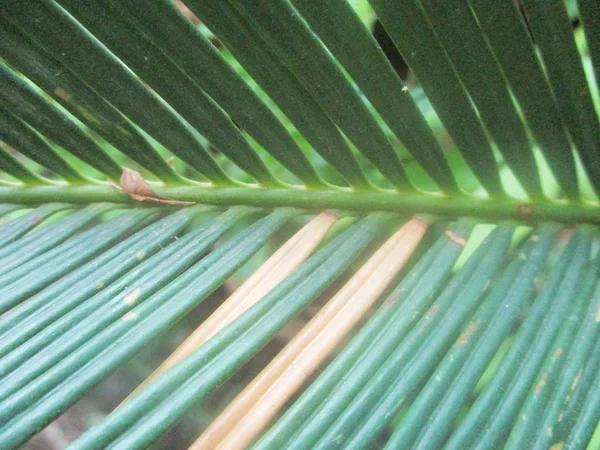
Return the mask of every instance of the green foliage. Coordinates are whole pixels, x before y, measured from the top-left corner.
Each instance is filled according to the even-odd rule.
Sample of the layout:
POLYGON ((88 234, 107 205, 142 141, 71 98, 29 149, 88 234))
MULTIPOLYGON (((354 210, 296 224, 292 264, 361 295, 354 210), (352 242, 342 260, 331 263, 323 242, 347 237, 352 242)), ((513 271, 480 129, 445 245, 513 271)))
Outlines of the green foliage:
POLYGON ((26 442, 110 374, 195 308, 232 276, 256 267, 306 217, 327 209, 342 219, 312 256, 256 304, 184 360, 82 436, 72 448, 146 448, 241 369, 289 323, 356 269, 385 235, 417 213, 432 226, 385 299, 286 410, 253 444, 257 448, 476 448, 545 448, 562 441, 569 450, 598 444, 591 439, 600 418, 600 312, 599 308, 600 140, 598 85, 600 78, 600 8, 594 0, 563 1, 379 0, 188 0, 184 2, 201 23, 198 27, 170 0, 43 0, 32 2, 5 0, 0 6, 0 448, 15 448, 26 442), (410 69, 411 77, 402 81, 370 32, 379 19, 410 69), (138 170, 149 185, 142 203, 127 186, 116 189, 123 167, 138 170), (187 208, 170 200, 199 203, 187 208))

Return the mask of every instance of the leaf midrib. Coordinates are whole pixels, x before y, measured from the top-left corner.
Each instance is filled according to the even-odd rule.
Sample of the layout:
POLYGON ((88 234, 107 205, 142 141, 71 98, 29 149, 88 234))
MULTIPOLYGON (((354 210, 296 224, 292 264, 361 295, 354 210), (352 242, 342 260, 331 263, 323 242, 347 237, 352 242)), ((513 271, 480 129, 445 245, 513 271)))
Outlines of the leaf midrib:
MULTIPOLYGON (((187 201, 220 206, 245 205, 268 208, 283 207, 292 207, 310 210, 322 210, 335 209, 359 213, 383 211, 405 214, 428 214, 443 217, 476 217, 487 221, 512 220, 535 223, 549 221, 564 223, 581 223, 600 224, 600 206, 590 203, 572 203, 553 201, 524 202, 516 199, 490 199, 470 197, 451 197, 440 195, 415 194, 407 195, 383 192, 326 191, 291 189, 267 189, 243 187, 233 188, 185 186, 175 187, 153 186, 153 190, 161 197, 169 199, 187 201)), ((69 186, 0 187, 0 203, 38 204, 50 202, 60 202, 82 204, 98 202, 134 203, 127 195, 110 186, 69 186)), ((146 203, 135 202, 140 205, 150 205, 146 203)))

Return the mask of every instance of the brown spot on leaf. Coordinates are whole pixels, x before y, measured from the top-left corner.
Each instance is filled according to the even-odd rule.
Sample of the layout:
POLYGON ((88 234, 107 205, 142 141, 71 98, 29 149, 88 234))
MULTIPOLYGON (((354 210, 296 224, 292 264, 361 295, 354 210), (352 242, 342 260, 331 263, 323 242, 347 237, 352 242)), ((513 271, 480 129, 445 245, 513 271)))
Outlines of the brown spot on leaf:
POLYGON ((428 316, 431 317, 435 316, 435 315, 439 310, 439 305, 436 304, 431 307, 427 313, 428 316))
POLYGON ((586 85, 582 90, 581 88, 580 94, 581 96, 585 96, 589 95, 589 86, 586 85))
POLYGON ((134 321, 138 318, 138 314, 132 311, 128 312, 122 317, 123 322, 124 321, 134 321))
POLYGON ((158 203, 184 205, 191 205, 195 202, 191 202, 172 200, 161 197, 155 194, 143 178, 140 173, 134 170, 126 168, 124 168, 120 179, 120 186, 113 184, 113 186, 129 195, 132 199, 139 201, 148 201, 158 203))
POLYGON ((533 216, 534 210, 534 206, 531 204, 519 204, 517 207, 517 213, 520 218, 528 220, 533 216))
POLYGON ((466 245, 466 241, 463 237, 458 236, 450 230, 449 230, 445 232, 445 235, 452 241, 458 244, 463 247, 466 245))
POLYGON ((33 216, 35 217, 32 217, 31 222, 33 226, 37 226, 43 220, 39 217, 37 216, 33 216))
POLYGON ((560 348, 557 348, 552 358, 554 360, 555 360, 563 354, 563 349, 559 347, 560 348))
POLYGON ((127 295, 124 299, 124 301, 127 305, 132 306, 134 305, 136 301, 139 297, 142 291, 138 288, 136 288, 127 295))
POLYGON ((386 305, 388 308, 392 306, 399 300, 400 296, 400 294, 399 294, 389 299, 386 305))
POLYGON ((63 101, 68 102, 70 101, 71 97, 65 90, 60 87, 56 87, 54 91, 55 95, 62 99, 63 101))
POLYGON ((598 322, 600 322, 600 304, 599 302, 597 312, 595 317, 595 321, 598 322))
POLYGON ((181 0, 174 0, 174 2, 178 9, 189 19, 196 25, 197 25, 201 22, 200 21, 194 13, 190 10, 187 7, 181 0))
POLYGON ((537 384, 535 388, 535 392, 538 393, 540 393, 547 381, 547 374, 543 373, 541 378, 539 382, 537 384))
POLYGON ((470 323, 466 331, 460 336, 457 342, 459 344, 464 344, 468 342, 471 335, 478 329, 478 325, 475 323, 470 323))

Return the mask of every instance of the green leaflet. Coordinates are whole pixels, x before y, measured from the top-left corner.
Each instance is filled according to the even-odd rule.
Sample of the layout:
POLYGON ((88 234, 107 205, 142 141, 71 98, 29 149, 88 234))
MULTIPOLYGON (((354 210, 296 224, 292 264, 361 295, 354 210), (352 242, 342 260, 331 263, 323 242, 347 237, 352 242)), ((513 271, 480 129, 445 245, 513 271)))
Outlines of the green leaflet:
MULTIPOLYGON (((78 269, 51 286, 32 297, 26 302, 14 308, 0 318, 0 334, 3 345, 0 355, 4 355, 27 340, 27 347, 31 347, 35 341, 29 339, 39 332, 35 339, 39 339, 45 332, 50 330, 49 325, 90 297, 102 290, 100 306, 106 301, 111 292, 116 292, 111 283, 138 264, 137 269, 130 274, 131 282, 141 275, 143 267, 140 263, 157 251, 186 226, 195 216, 207 214, 210 210, 205 207, 186 208, 146 227, 78 269), (103 289, 110 285, 111 289, 103 289)), ((153 263, 145 263, 147 267, 160 266, 153 257, 153 263)), ((127 286, 128 280, 119 279, 118 286, 127 286)), ((180 247, 190 240, 187 236, 177 245, 180 247)), ((161 251, 161 259, 165 259, 168 253, 161 251)), ((0 373, 3 373, 4 359, 0 364, 0 373)), ((63 220, 60 227, 65 227, 67 221, 63 220)), ((68 323, 75 323, 74 319, 70 318, 68 323)), ((84 314, 77 322, 88 315, 84 314)))
POLYGON ((568 437, 564 449, 569 450, 581 449, 585 447, 590 439, 600 419, 600 372, 596 369, 596 376, 590 390, 591 393, 582 408, 576 423, 568 437))
POLYGON ((564 399, 557 399, 562 403, 559 417, 558 418, 558 428, 557 432, 559 436, 565 436, 574 426, 579 414, 583 410, 583 406, 586 401, 600 364, 600 347, 597 340, 592 354, 587 363, 584 372, 576 374, 578 381, 575 386, 569 386, 569 395, 564 399))
POLYGON ((420 1, 431 23, 435 23, 435 31, 456 71, 459 78, 477 109, 480 117, 503 156, 507 164, 512 170, 531 198, 541 198, 542 194, 539 175, 529 139, 510 97, 507 84, 503 78, 493 54, 489 48, 466 1, 444 2, 429 0, 420 1))
MULTIPOLYGON (((523 294, 527 292, 539 267, 540 262, 544 260, 553 234, 545 233, 538 246, 529 245, 525 253, 534 252, 527 266, 529 273, 525 272, 523 261, 519 257, 513 263, 501 282, 496 284, 495 289, 483 302, 466 327, 464 332, 468 337, 467 342, 457 341, 448 352, 444 353, 450 343, 449 338, 457 334, 457 325, 462 325, 465 318, 465 314, 458 314, 454 322, 449 323, 447 328, 441 328, 424 342, 417 340, 421 345, 420 349, 410 361, 403 361, 401 346, 381 367, 363 391, 353 399, 351 403, 322 437, 316 447, 320 447, 342 432, 344 437, 338 445, 356 446, 356 448, 364 448, 381 432, 413 390, 431 374, 432 369, 439 363, 438 367, 427 383, 438 391, 433 398, 437 398, 446 391, 436 377, 437 376, 446 383, 450 382, 461 368, 470 366, 463 364, 473 346, 497 310, 498 302, 505 301, 505 295, 512 290, 522 296, 515 295, 515 300, 523 300, 523 294), (370 413, 367 419, 361 422, 366 412, 370 413), (517 278, 520 271, 528 274, 517 278), (443 335, 446 339, 440 338, 439 333, 443 335), (512 287, 513 280, 518 282, 512 287)), ((515 301, 512 308, 508 308, 503 318, 508 319, 514 316, 519 301, 515 301)), ((471 379, 478 371, 474 369, 464 381, 471 379)), ((428 391, 424 389, 420 395, 428 391)), ((499 322, 500 326, 506 322, 499 322)))
MULTIPOLYGON (((578 387, 583 372, 589 368, 593 371, 598 371, 598 356, 590 358, 590 356, 598 355, 597 345, 600 327, 597 318, 599 303, 595 300, 600 292, 600 285, 597 284, 594 293, 588 298, 589 304, 584 315, 583 326, 579 331, 570 350, 571 358, 564 362, 564 366, 555 389, 548 402, 548 407, 544 415, 542 423, 537 430, 534 448, 537 450, 548 447, 554 435, 555 424, 562 425, 561 421, 570 413, 562 410, 565 405, 571 406, 571 395, 574 389, 578 387)), ((598 421, 595 422, 583 413, 577 428, 571 431, 575 437, 584 428, 589 440, 598 421)), ((592 388, 589 392, 596 393, 593 388, 591 380, 583 380, 583 384, 580 388, 587 389, 592 388)), ((587 407, 589 405, 580 405, 580 411, 587 407)), ((594 414, 598 417, 598 409, 594 414)), ((563 430, 562 437, 566 438, 563 430)))
POLYGON ((526 320, 520 328, 516 338, 491 380, 470 410, 466 418, 447 443, 449 449, 462 449, 475 446, 478 441, 492 448, 499 444, 498 439, 503 428, 491 427, 495 417, 501 417, 505 424, 512 416, 507 413, 497 416, 496 411, 508 402, 504 401, 509 391, 513 392, 517 380, 522 379, 521 366, 532 365, 547 353, 549 347, 569 308, 569 302, 572 297, 589 258, 590 244, 590 236, 586 234, 579 234, 571 239, 567 247, 561 255, 558 263, 548 275, 548 280, 543 289, 537 296, 527 315, 526 320))
MULTIPOLYGON (((136 227, 145 220, 158 212, 155 210, 136 210, 84 232, 56 247, 0 275, 0 312, 4 313, 31 294, 55 280, 70 270, 73 265, 84 262, 115 241, 124 233, 131 229, 136 227)), ((78 217, 79 222, 74 225, 83 226, 90 218, 78 217)), ((101 205, 95 208, 94 215, 98 213, 99 208, 107 209, 112 206, 101 205)), ((54 232, 61 233, 62 227, 55 227, 54 232)), ((10 253, 5 259, 11 258, 10 253)))
POLYGON ((309 187, 323 187, 323 183, 306 157, 284 127, 258 96, 238 74, 231 67, 208 39, 199 32, 169 0, 161 0, 150 2, 135 0, 130 0, 113 5, 122 10, 126 9, 131 13, 130 17, 136 19, 135 23, 179 68, 220 105, 242 129, 249 134, 274 157, 309 187))
MULTIPOLYGON (((96 204, 75 212, 57 222, 32 232, 16 241, 9 244, 0 249, 0 260, 6 276, 2 280, 16 281, 16 274, 10 275, 11 271, 28 262, 30 269, 37 267, 45 261, 43 255, 38 259, 34 259, 48 250, 52 250, 71 237, 103 213, 112 209, 114 205, 102 204, 96 204)), ((34 224, 38 224, 38 218, 34 215, 32 219, 34 224)), ((68 241, 64 247, 69 248, 68 241)), ((20 272, 25 275, 28 272, 20 272)))
POLYGON ((87 389, 99 381, 125 360, 141 349, 146 342, 163 331, 213 291, 260 247, 291 215, 293 211, 282 209, 257 222, 222 245, 197 264, 145 301, 131 310, 130 314, 115 322, 70 354, 58 364, 12 396, 2 402, 0 422, 8 422, 0 433, 0 446, 14 449, 38 431, 39 427, 50 422, 57 414, 83 395, 87 389), (31 405, 36 412, 27 410, 31 405), (80 369, 73 373, 74 367, 80 369))
POLYGON ((55 213, 69 208, 69 205, 57 203, 48 203, 26 214, 7 223, 3 223, 0 227, 0 258, 1 258, 11 251, 5 250, 6 245, 21 237, 45 219, 55 213))
MULTIPOLYGON (((472 317, 464 332, 438 366, 409 410, 408 414, 426 403, 425 394, 432 391, 432 398, 441 399, 425 424, 421 423, 421 430, 416 437, 415 446, 425 448, 438 448, 452 430, 452 420, 446 420, 456 415, 488 365, 509 329, 515 322, 529 296, 535 278, 542 269, 556 230, 553 226, 544 226, 535 231, 507 268, 501 282, 497 284, 472 317), (466 336, 467 342, 462 338, 466 336)), ((394 441, 392 436, 391 449, 394 441)))
POLYGON ((567 13, 563 2, 543 2, 539 0, 524 0, 522 3, 535 40, 538 46, 563 120, 569 131, 586 170, 589 178, 596 191, 600 193, 600 128, 581 62, 575 43, 567 13))
POLYGON ((429 126, 410 95, 378 46, 375 40, 345 0, 332 0, 325 2, 313 0, 292 0, 293 5, 307 21, 312 30, 320 37, 328 48, 344 67, 396 135, 438 184, 443 192, 457 193, 458 189, 456 182, 444 155, 429 126))
POLYGON ((102 426, 93 429, 74 444, 72 448, 103 448, 125 431, 124 436, 114 444, 126 448, 144 448, 154 438, 164 432, 183 411, 212 391, 261 348, 289 321, 305 307, 339 275, 382 230, 382 226, 390 217, 382 214, 370 216, 353 225, 324 247, 244 314, 218 333, 204 345, 114 413, 102 426), (154 408, 152 414, 128 432, 128 427, 136 421, 140 413, 147 412, 148 408, 154 408))
MULTIPOLYGON (((370 321, 300 398, 258 443, 255 448, 259 449, 298 448, 310 448, 367 381, 390 352, 407 333, 416 320, 429 306, 435 293, 447 278, 461 251, 461 246, 451 241, 443 234, 390 295, 370 321)), ((472 223, 464 223, 449 228, 459 236, 469 234, 472 223)))
MULTIPOLYGON (((0 17, 0 49, 4 58, 15 68, 24 73, 45 92, 77 118, 121 151, 165 181, 178 184, 181 180, 130 122, 107 102, 77 77, 67 68, 62 65, 5 19, 0 17)), ((26 130, 11 123, 12 133, 28 151, 23 153, 47 167, 67 180, 81 183, 81 177, 62 161, 47 144, 35 139, 36 135, 30 136, 26 130)))
POLYGON ((29 126, 6 110, 0 107, 0 139, 21 153, 49 169, 67 181, 74 184, 81 184, 87 180, 83 177, 64 160, 60 157, 54 149, 29 126))
POLYGON ((129 13, 115 8, 110 0, 90 3, 83 3, 77 0, 60 0, 59 3, 133 71, 152 88, 191 125, 219 150, 264 186, 272 186, 276 184, 271 174, 241 133, 218 105, 187 77, 139 30, 132 25, 129 13))
POLYGON ((4 107, 9 109, 18 117, 26 122, 42 134, 55 142, 76 156, 113 180, 119 180, 121 169, 99 146, 62 111, 52 104, 14 72, 4 65, 0 65, 0 94, 4 107))
POLYGON ((1 217, 11 212, 17 210, 25 208, 21 205, 9 204, 0 204, 0 226, 3 226, 5 222, 5 218, 1 217))
MULTIPOLYGON (((33 315, 23 326, 24 333, 31 333, 45 322, 50 322, 50 325, 13 351, 8 353, 22 338, 22 333, 13 334, 9 329, 5 333, 13 337, 7 344, 7 351, 2 353, 3 357, 0 361, 0 373, 7 375, 0 389, 0 399, 4 400, 69 355, 79 347, 120 319, 136 305, 141 303, 195 264, 218 239, 250 211, 243 208, 234 209, 194 230, 125 274, 116 281, 79 305, 75 304, 77 299, 67 295, 63 295, 57 298, 55 303, 33 315)), ((151 226, 141 232, 151 236, 156 232, 156 226, 151 226)), ((42 292, 32 301, 47 300, 46 290, 42 292)), ((88 352, 83 356, 90 358, 94 353, 88 352)), ((103 277, 107 275, 106 270, 99 273, 103 277)), ((93 289, 97 291, 97 284, 93 284, 93 289)), ((22 306, 27 308, 27 302, 22 306)))
POLYGON ((252 26, 245 17, 225 2, 210 2, 191 0, 188 4, 192 11, 218 35, 249 73, 282 110, 318 153, 341 174, 352 187, 359 189, 369 189, 369 184, 357 161, 332 120, 312 95, 266 45, 263 39, 252 26))
MULTIPOLYGON (((479 443, 481 447, 492 448, 498 442, 506 441, 511 426, 517 415, 527 393, 536 375, 545 355, 544 353, 534 353, 535 357, 522 362, 521 366, 517 375, 509 391, 503 396, 502 401, 489 419, 489 430, 483 437, 484 439, 479 443)), ((588 295, 591 288, 590 281, 594 282, 587 273, 580 290, 581 296, 588 295)))
POLYGON ((491 196, 502 197, 503 190, 492 150, 470 101, 433 29, 427 19, 418 1, 414 0, 404 1, 401 5, 392 0, 370 0, 371 4, 397 47, 409 66, 414 72, 440 119, 482 185, 491 196))
POLYGON ((568 198, 575 200, 578 196, 577 178, 572 150, 558 109, 536 53, 528 31, 516 4, 512 2, 490 2, 483 0, 468 0, 482 30, 502 69, 502 74, 510 84, 510 88, 524 114, 525 119, 559 183, 568 198))
POLYGON ((8 1, 3 4, 3 14, 29 36, 101 95, 109 100, 122 112, 168 148, 210 180, 218 184, 230 185, 232 182, 177 115, 154 95, 111 53, 95 38, 52 0, 45 0, 25 6, 17 1, 8 1))
MULTIPOLYGON (((594 319, 597 309, 597 303, 589 301, 591 292, 597 282, 598 276, 597 258, 593 263, 596 267, 589 268, 583 283, 572 304, 567 316, 570 320, 562 326, 553 341, 543 362, 539 367, 534 381, 512 427, 506 446, 507 449, 523 448, 523 445, 534 448, 534 444, 540 444, 545 439, 539 436, 541 430, 545 434, 552 433, 552 427, 539 428, 544 424, 543 416, 551 395, 555 392, 556 384, 560 382, 563 386, 563 394, 557 397, 563 399, 565 393, 572 384, 574 378, 585 363, 585 355, 589 353, 597 335, 597 324, 594 319), (566 363, 566 355, 570 355, 569 362, 570 376, 563 372, 563 368, 566 363), (574 347, 576 342, 583 340, 584 348, 577 352, 574 347), (562 374, 571 383, 565 383, 562 374), (564 352, 565 357, 561 357, 564 352)), ((552 410, 546 413, 551 414, 552 410)))
POLYGON ((598 248, 600 148, 597 102, 600 16, 595 0, 559 2, 528 0, 521 2, 391 0, 184 0, 201 24, 171 0, 4 1, 0 7, 0 140, 0 448, 19 447, 137 353, 162 341, 162 334, 234 274, 243 279, 311 213, 328 211, 340 218, 318 251, 252 308, 74 443, 73 448, 147 448, 238 372, 298 314, 312 312, 320 293, 342 281, 399 221, 424 214, 430 229, 408 262, 395 289, 313 379, 278 421, 252 444, 261 449, 348 448, 547 448, 562 441, 566 448, 585 448, 600 418, 600 345, 598 248), (140 202, 103 180, 87 179, 90 164, 115 183, 124 165, 136 162, 158 177, 148 185, 157 197, 140 202), (412 69, 404 86, 379 47, 393 59, 396 45, 412 69), (281 184, 274 176, 291 177, 286 168, 305 186, 281 184), (196 206, 167 205, 168 200, 196 202, 196 206), (375 22, 377 43, 368 30, 375 22), (522 200, 521 183, 531 200, 522 200))

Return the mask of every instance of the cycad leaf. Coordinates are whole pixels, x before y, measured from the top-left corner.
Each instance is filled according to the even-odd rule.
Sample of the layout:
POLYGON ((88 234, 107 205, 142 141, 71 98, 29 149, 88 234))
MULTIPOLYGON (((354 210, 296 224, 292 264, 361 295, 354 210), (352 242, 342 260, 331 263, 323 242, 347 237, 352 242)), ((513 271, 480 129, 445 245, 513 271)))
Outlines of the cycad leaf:
MULTIPOLYGON (((453 2, 372 0, 368 2, 292 0, 119 1, 6 0, 0 9, 0 233, 0 447, 10 449, 23 445, 118 369, 126 371, 144 349, 158 371, 114 402, 118 407, 71 443, 77 449, 162 447, 168 431, 194 417, 208 418, 181 438, 194 449, 417 448, 582 448, 598 444, 594 432, 600 419, 599 369, 600 361, 598 154, 598 8, 589 1, 547 3, 540 0, 486 2, 471 0, 453 2), (390 61, 399 57, 369 34, 373 20, 379 20, 411 70, 402 81, 390 61), (188 339, 162 364, 156 351, 187 335, 188 339)), ((141 381, 153 371, 146 366, 136 379, 141 381)))

